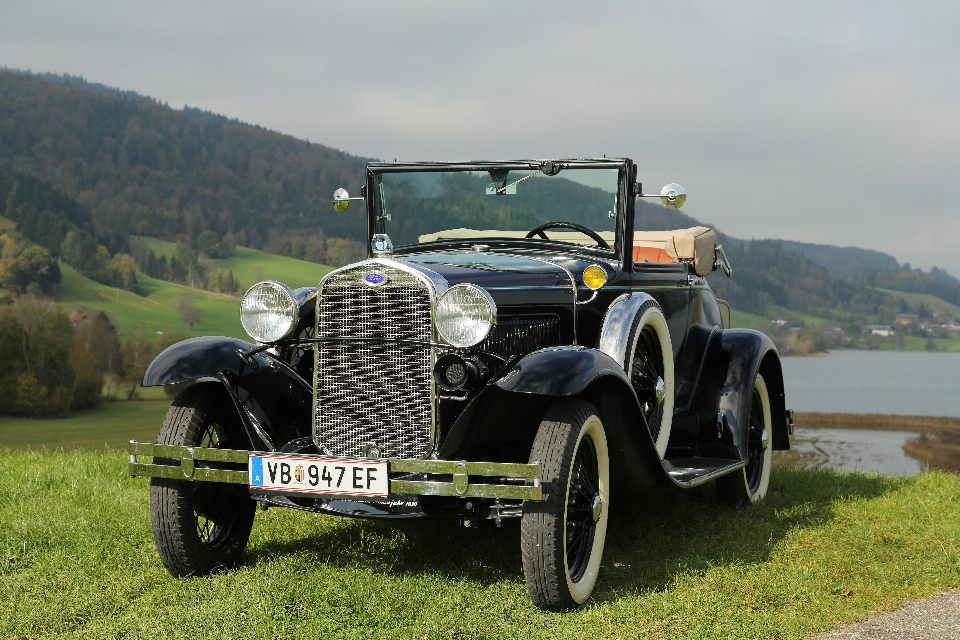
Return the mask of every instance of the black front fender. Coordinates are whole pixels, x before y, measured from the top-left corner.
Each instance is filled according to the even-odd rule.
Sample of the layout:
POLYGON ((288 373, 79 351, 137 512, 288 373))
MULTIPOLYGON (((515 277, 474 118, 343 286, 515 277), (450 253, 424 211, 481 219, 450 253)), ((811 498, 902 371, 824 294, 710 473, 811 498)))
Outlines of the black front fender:
POLYGON ((267 450, 274 450, 294 439, 309 436, 312 432, 312 386, 278 358, 268 352, 261 352, 250 357, 245 363, 236 352, 252 349, 256 346, 243 340, 226 337, 202 337, 187 340, 170 346, 155 358, 144 375, 143 386, 155 386, 199 380, 217 381, 226 388, 255 447, 262 445, 267 450))
POLYGON ((243 363, 237 354, 238 350, 245 351, 255 348, 254 344, 238 339, 219 336, 208 336, 188 339, 170 346, 158 355, 148 367, 143 378, 142 387, 155 386, 186 382, 205 378, 216 379, 222 373, 238 376, 243 363))
POLYGON ((623 381, 629 387, 630 383, 622 367, 610 356, 598 350, 584 347, 549 347, 532 353, 522 358, 509 372, 496 382, 497 386, 506 391, 552 396, 569 396, 578 394, 588 387, 595 381, 604 376, 613 376, 623 381))
POLYGON ((630 489, 669 481, 669 477, 659 458, 653 441, 644 421, 637 397, 622 367, 612 358, 600 350, 581 347, 551 347, 529 354, 477 400, 478 410, 471 406, 451 432, 453 446, 444 447, 453 452, 459 444, 458 438, 463 440, 499 437, 526 439, 531 443, 544 413, 556 397, 576 396, 590 401, 598 410, 607 432, 613 474, 618 477, 618 486, 628 494, 630 489), (488 405, 502 404, 505 409, 495 414, 490 413, 488 405))

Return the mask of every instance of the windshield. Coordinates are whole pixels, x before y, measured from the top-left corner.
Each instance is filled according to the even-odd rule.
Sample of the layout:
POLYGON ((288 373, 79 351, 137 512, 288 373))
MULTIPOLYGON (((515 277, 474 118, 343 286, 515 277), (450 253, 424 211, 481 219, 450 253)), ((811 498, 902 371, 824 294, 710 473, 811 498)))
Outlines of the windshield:
POLYGON ((558 175, 548 176, 534 166, 526 169, 491 169, 468 171, 420 171, 379 173, 375 174, 375 211, 377 233, 388 233, 396 248, 438 241, 519 240, 541 227, 533 239, 575 244, 610 251, 614 244, 618 209, 618 168, 565 168, 558 175))

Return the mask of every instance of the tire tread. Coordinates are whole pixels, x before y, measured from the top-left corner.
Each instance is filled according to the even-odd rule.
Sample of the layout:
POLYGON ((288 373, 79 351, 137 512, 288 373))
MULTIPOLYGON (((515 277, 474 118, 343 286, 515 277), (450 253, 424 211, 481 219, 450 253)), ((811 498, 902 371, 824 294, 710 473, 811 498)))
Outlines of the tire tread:
POLYGON ((564 522, 554 514, 562 513, 566 498, 566 479, 569 475, 579 432, 573 425, 581 425, 597 411, 588 402, 577 399, 568 399, 553 404, 544 417, 531 450, 530 462, 539 461, 542 466, 543 501, 526 504, 521 525, 521 549, 525 578, 531 599, 537 607, 552 610, 561 610, 577 606, 567 587, 565 576, 553 569, 564 566, 564 522))

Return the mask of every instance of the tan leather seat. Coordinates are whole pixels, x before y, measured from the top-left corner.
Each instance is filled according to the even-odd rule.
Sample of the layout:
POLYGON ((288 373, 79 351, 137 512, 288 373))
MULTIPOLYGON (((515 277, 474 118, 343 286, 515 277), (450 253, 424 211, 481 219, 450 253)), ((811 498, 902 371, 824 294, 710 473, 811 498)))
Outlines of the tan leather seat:
POLYGON ((634 231, 633 256, 634 262, 669 263, 684 260, 692 261, 695 272, 704 277, 714 270, 715 259, 716 235, 714 230, 700 226, 687 229, 660 231, 634 231))

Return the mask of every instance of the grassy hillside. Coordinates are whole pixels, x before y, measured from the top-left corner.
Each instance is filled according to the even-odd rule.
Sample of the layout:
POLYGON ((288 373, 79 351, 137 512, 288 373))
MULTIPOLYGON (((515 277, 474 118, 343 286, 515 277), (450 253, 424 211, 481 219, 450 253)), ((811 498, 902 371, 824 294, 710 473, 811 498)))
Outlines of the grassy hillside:
POLYGON ((887 289, 878 288, 877 290, 892 296, 905 300, 910 307, 914 309, 918 308, 922 302, 928 311, 942 317, 960 318, 960 306, 955 305, 945 301, 931 294, 917 293, 912 293, 887 289))
MULTIPOLYGON (((261 280, 268 279, 280 281, 294 289, 303 286, 317 286, 320 280, 332 267, 242 247, 237 247, 235 256, 225 259, 213 259, 209 262, 220 269, 232 271, 237 279, 241 282, 243 290, 261 280)), ((139 236, 157 256, 166 256, 168 259, 176 255, 176 243, 154 238, 139 236)))
POLYGON ((143 276, 140 281, 141 288, 147 295, 142 296, 123 290, 99 284, 81 275, 64 263, 61 263, 62 282, 56 286, 55 298, 57 303, 67 311, 79 311, 90 315, 98 311, 105 311, 120 331, 125 333, 134 323, 143 322, 147 332, 152 334, 158 331, 179 333, 188 336, 211 335, 246 337, 239 321, 239 301, 229 296, 193 289, 143 276), (190 294, 194 306, 204 315, 202 321, 190 329, 181 322, 177 306, 177 295, 190 294))
MULTIPOLYGON (((148 333, 153 334, 158 331, 179 333, 186 336, 219 335, 247 338, 239 321, 239 298, 196 289, 139 275, 139 284, 142 295, 100 284, 85 277, 61 261, 62 280, 55 290, 56 303, 69 312, 76 310, 88 314, 102 310, 108 314, 121 332, 127 331, 134 323, 143 322, 148 333), (202 321, 191 330, 181 322, 178 310, 179 297, 185 294, 191 296, 193 305, 204 315, 202 321)), ((229 259, 211 261, 216 265, 233 271, 246 288, 261 279, 271 279, 283 282, 292 288, 303 286, 316 286, 322 276, 330 271, 331 267, 239 247, 237 255, 229 259)), ((146 239, 155 250, 172 250, 173 244, 153 239, 146 239)))
POLYGON ((717 506, 710 486, 688 492, 650 490, 633 504, 614 506, 598 587, 587 607, 561 614, 539 611, 530 604, 523 580, 516 521, 500 529, 462 530, 451 523, 375 522, 272 509, 257 513, 251 540, 240 567, 205 577, 175 580, 159 564, 150 527, 148 480, 126 476, 126 456, 119 451, 34 452, 0 451, 0 541, 4 607, 0 607, 0 636, 13 638, 68 637, 74 638, 321 637, 534 638, 803 638, 910 600, 960 586, 960 508, 960 476, 932 472, 904 478, 775 468, 767 501, 755 508, 735 509, 717 506))

